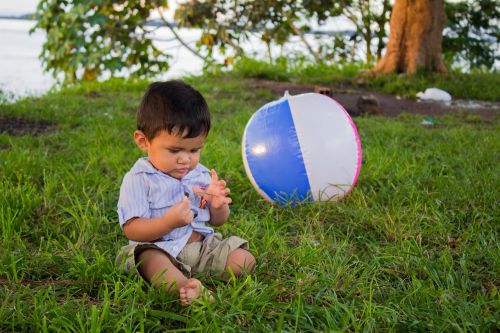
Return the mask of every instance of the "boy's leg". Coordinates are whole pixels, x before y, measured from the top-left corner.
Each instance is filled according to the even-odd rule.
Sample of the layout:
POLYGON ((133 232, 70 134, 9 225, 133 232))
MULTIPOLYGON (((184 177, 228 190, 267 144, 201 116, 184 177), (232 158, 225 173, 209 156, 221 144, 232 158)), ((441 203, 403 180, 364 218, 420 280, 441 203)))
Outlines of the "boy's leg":
POLYGON ((251 253, 246 250, 242 248, 237 248, 228 254, 225 270, 227 272, 232 271, 235 276, 240 276, 245 272, 249 272, 253 270, 255 263, 256 259, 251 253))
POLYGON ((166 254, 160 250, 156 249, 146 249, 140 253, 138 257, 139 265, 138 269, 142 276, 155 286, 162 286, 169 292, 175 292, 175 288, 179 293, 180 301, 182 305, 190 305, 193 299, 201 296, 201 293, 204 287, 199 280, 186 278, 180 270, 174 265, 166 254))

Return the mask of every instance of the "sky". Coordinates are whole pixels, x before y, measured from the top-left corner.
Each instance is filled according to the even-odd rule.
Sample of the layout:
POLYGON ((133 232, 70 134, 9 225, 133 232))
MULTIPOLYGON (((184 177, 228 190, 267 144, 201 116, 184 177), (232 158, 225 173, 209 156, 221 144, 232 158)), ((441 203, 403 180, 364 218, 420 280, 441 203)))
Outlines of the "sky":
MULTIPOLYGON (((34 13, 37 7, 39 0, 0 0, 0 16, 17 16, 25 14, 29 14, 34 13)), ((175 9, 177 1, 170 0, 169 3, 170 8, 169 12, 172 12, 173 9, 175 9)), ((167 12, 167 18, 171 18, 172 14, 167 12)))
POLYGON ((10 15, 14 16, 32 13, 35 11, 39 0, 0 0, 0 15, 4 16, 5 15, 10 15))
MULTIPOLYGON (((0 16, 4 16, 7 15, 11 16, 15 16, 32 13, 35 11, 39 0, 0 0, 0 16)), ((176 3, 183 0, 170 0, 169 4, 172 9, 176 7, 176 3)), ((456 2, 460 0, 446 0, 449 2, 456 2)))

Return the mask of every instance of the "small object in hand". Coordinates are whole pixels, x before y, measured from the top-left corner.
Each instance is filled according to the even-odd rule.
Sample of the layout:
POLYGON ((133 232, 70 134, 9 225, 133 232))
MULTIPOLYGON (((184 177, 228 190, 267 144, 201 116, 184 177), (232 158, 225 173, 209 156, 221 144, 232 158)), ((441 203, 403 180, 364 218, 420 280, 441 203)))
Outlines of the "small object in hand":
POLYGON ((201 197, 200 204, 199 208, 204 209, 206 208, 207 200, 203 197, 201 197))

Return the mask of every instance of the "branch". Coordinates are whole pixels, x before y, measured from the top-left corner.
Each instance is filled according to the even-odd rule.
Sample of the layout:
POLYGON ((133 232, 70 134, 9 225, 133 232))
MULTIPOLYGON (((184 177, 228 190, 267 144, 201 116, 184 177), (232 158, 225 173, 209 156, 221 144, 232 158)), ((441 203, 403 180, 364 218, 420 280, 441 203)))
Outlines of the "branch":
POLYGON ((305 45, 311 54, 314 58, 317 64, 321 62, 321 58, 319 54, 313 50, 313 49, 309 43, 305 38, 304 34, 292 23, 294 22, 288 21, 289 25, 294 33, 298 36, 305 45))
POLYGON ((210 62, 207 57, 202 56, 201 54, 187 44, 177 33, 170 23, 168 22, 159 8, 157 8, 158 12, 160 15, 160 17, 163 22, 169 29, 173 34, 176 39, 187 49, 205 62, 210 62))

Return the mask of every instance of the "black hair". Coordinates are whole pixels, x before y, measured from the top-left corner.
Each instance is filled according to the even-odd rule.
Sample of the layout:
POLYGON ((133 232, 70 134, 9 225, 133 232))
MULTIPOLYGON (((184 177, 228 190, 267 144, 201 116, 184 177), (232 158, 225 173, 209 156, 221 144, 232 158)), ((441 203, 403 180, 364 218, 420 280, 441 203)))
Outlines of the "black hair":
POLYGON ((179 80, 173 80, 164 82, 155 82, 150 84, 141 101, 139 109, 137 113, 137 129, 143 132, 148 140, 151 140, 159 134, 162 130, 166 130, 170 134, 176 134, 181 135, 185 138, 193 138, 203 134, 208 135, 211 126, 210 115, 206 101, 198 91, 189 85, 179 80))

